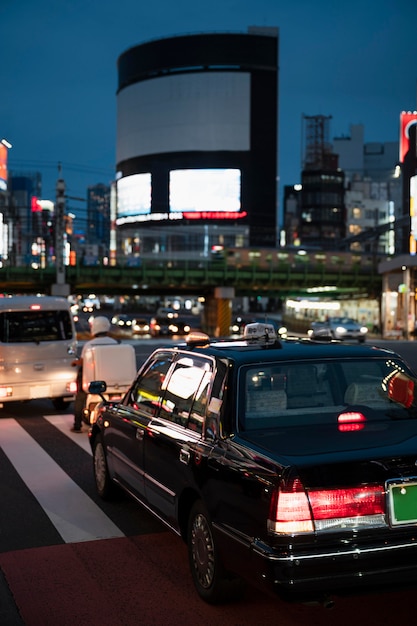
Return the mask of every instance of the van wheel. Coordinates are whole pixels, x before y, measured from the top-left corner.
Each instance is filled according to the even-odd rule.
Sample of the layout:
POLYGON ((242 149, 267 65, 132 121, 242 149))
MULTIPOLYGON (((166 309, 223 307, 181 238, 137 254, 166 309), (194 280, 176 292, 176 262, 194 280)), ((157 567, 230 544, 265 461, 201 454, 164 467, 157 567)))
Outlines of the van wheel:
POLYGON ((71 401, 66 399, 62 397, 57 397, 59 398, 55 398, 52 400, 54 408, 57 410, 66 410, 70 407, 71 401))

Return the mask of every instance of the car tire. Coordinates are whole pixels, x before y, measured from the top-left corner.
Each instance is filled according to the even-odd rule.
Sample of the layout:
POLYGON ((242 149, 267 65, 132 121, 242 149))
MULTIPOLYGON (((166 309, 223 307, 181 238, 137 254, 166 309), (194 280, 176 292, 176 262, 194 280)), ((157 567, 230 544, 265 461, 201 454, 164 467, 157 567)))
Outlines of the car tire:
POLYGON ((115 486, 111 479, 109 474, 106 455, 103 443, 100 437, 97 437, 94 444, 93 455, 93 468, 97 492, 101 498, 107 500, 112 499, 115 493, 115 486))
POLYGON ((191 510, 188 525, 187 543, 190 568, 194 584, 200 597, 209 604, 216 604, 237 599, 241 596, 244 590, 244 585, 242 580, 227 573, 222 564, 217 549, 212 530, 212 525, 205 507, 201 501, 196 501, 191 510))

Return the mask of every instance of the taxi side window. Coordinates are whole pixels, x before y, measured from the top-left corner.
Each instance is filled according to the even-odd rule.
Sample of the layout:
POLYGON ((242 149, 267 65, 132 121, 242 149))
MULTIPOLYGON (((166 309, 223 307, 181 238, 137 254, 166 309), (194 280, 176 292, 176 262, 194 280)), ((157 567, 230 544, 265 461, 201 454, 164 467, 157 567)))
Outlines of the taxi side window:
POLYGON ((202 432, 209 388, 212 377, 212 367, 210 361, 193 355, 180 357, 177 362, 166 384, 166 388, 159 416, 200 433, 202 432))
POLYGON ((158 415, 162 400, 162 397, 164 392, 162 388, 165 381, 166 375, 172 362, 172 354, 160 354, 152 361, 146 371, 141 374, 133 386, 128 399, 128 405, 151 418, 158 415))

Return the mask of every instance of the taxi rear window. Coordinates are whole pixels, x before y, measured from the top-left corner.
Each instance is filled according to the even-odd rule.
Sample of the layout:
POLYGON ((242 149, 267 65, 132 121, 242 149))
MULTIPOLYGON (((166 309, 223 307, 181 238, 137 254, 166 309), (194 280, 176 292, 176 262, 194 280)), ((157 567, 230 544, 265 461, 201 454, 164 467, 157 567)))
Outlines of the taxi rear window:
POLYGON ((414 386, 411 375, 404 374, 404 364, 391 359, 343 360, 256 365, 243 368, 240 378, 241 424, 245 430, 336 422, 339 415, 350 407, 362 408, 367 419, 399 419, 409 417, 407 410, 414 400, 408 397, 403 400, 405 383, 400 379, 394 387, 392 381, 402 376, 414 386))

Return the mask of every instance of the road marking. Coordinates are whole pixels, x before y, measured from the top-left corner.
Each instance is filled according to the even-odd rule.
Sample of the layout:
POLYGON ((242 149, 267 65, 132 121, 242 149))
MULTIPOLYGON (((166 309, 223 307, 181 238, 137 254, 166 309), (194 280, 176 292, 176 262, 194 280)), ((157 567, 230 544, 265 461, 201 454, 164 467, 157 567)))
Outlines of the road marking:
POLYGON ((84 429, 82 433, 75 433, 70 431, 73 426, 74 420, 74 415, 70 414, 58 414, 56 415, 44 415, 43 418, 49 422, 59 430, 69 437, 83 449, 91 455, 92 455, 91 447, 88 438, 88 426, 84 425, 84 429))
MULTIPOLYGON (((62 469, 31 437, 13 418, 0 419, 0 445, 18 473, 40 504, 63 539, 66 543, 90 541, 109 538, 126 536, 62 469)), ((78 434, 73 436, 84 437, 78 434)))

